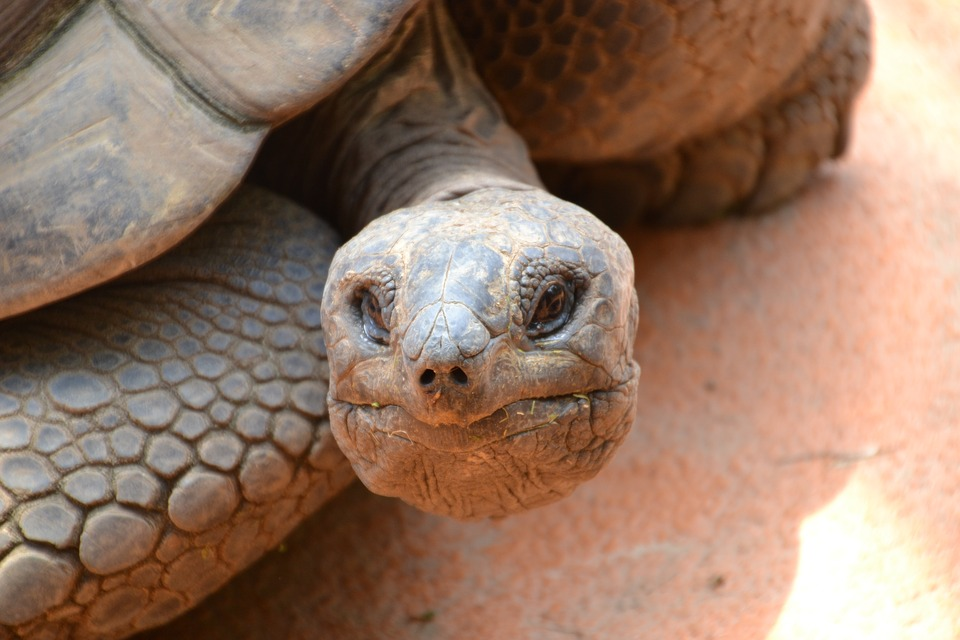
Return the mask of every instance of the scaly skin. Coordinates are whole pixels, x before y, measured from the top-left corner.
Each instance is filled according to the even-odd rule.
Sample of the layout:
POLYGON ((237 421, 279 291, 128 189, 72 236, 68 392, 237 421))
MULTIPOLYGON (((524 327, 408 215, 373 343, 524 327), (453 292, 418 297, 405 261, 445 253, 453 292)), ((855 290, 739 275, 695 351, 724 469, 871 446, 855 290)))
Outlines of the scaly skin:
POLYGON ((632 257, 623 240, 588 212, 533 188, 522 191, 490 188, 449 201, 423 204, 382 216, 348 242, 335 256, 323 306, 331 373, 330 408, 334 435, 365 485, 380 495, 397 496, 420 509, 461 518, 505 516, 558 500, 598 472, 622 442, 632 424, 640 369, 631 357, 638 316, 632 257), (551 289, 569 303, 569 316, 553 330, 538 330, 534 321, 551 289), (375 296, 385 330, 373 339, 355 309, 364 296, 375 296))
POLYGON ((839 156, 846 146, 853 103, 868 74, 870 46, 870 15, 863 0, 758 0, 754 2, 634 0, 614 0, 492 3, 480 0, 448 3, 474 57, 480 74, 504 109, 508 120, 526 140, 550 190, 581 205, 611 223, 702 221, 731 212, 762 211, 795 193, 822 161, 839 156))
POLYGON ((400 497, 421 509, 462 518, 507 515, 558 499, 595 474, 618 446, 632 421, 634 392, 640 370, 629 354, 637 320, 631 258, 622 240, 592 215, 543 191, 524 147, 471 69, 469 57, 439 2, 401 25, 396 40, 345 88, 309 114, 280 129, 264 149, 254 177, 321 210, 339 212, 342 226, 363 229, 337 254, 325 300, 325 329, 331 355, 331 408, 337 440, 367 486, 378 493, 400 497), (542 293, 537 283, 555 280, 566 285, 577 309, 558 332, 534 338, 525 332, 542 293), (363 333, 358 307, 366 295, 382 306, 383 336, 379 343, 363 333), (424 382, 425 369, 437 377, 424 382))
MULTIPOLYGON (((436 3, 429 4, 354 79, 267 148, 261 177, 337 217, 351 233, 389 210, 406 207, 423 234, 411 247, 385 222, 353 242, 367 249, 345 254, 327 319, 334 353, 331 405, 341 446, 372 487, 420 506, 462 517, 509 513, 557 498, 597 470, 630 426, 637 370, 628 353, 636 313, 627 258, 603 226, 573 225, 557 236, 550 230, 586 214, 545 194, 522 141, 468 67, 468 55, 436 3), (448 271, 417 264, 416 253, 449 221, 455 237, 491 207, 533 215, 538 221, 501 219, 489 234, 499 258, 484 261, 463 237, 446 245, 448 271), (544 341, 529 330, 549 278, 567 282, 581 305, 544 341), (378 297, 378 366, 356 356, 369 326, 368 293, 378 297), (510 292, 477 309, 468 295, 505 283, 510 292), (358 284, 351 271, 370 257, 386 276, 358 284), (558 369, 576 385, 556 388, 542 374, 558 369), (511 415, 498 435, 494 416, 500 409, 511 415), (506 388, 482 388, 489 379, 509 382, 506 388), (454 278, 440 286, 422 274, 454 278), (550 408, 540 422, 534 403, 550 408), (378 296, 394 285, 397 299, 378 296)), ((286 218, 289 207, 250 193, 225 216, 256 208, 269 215, 252 221, 237 251, 242 222, 204 230, 179 252, 125 281, 3 327, 0 415, 0 636, 118 637, 160 622, 188 608, 269 547, 351 476, 327 432, 317 302, 329 251, 303 252, 305 237, 330 242, 314 223, 286 218)), ((604 182, 628 195, 595 198, 596 209, 612 220, 702 218, 740 206, 765 207, 798 187, 818 162, 843 150, 850 105, 866 70, 867 15, 857 0, 833 4, 569 1, 543 4, 544 20, 556 6, 564 17, 548 29, 524 6, 505 21, 511 37, 472 35, 481 68, 545 170, 548 181, 585 200, 604 182), (502 39, 519 59, 519 83, 495 49, 502 39), (578 89, 566 62, 592 84, 578 89), (609 63, 589 59, 600 47, 609 63)), ((288 117, 328 90, 311 83, 245 83, 250 41, 169 3, 89 2, 48 58, 6 57, 43 74, 78 69, 83 82, 24 83, 21 71, 4 79, 5 125, 18 132, 66 123, 53 137, 9 146, 4 202, 30 202, 50 219, 14 215, 7 226, 34 259, 16 266, 39 267, 73 256, 57 248, 49 261, 44 238, 66 239, 59 204, 107 236, 86 243, 114 254, 109 265, 84 247, 70 249, 99 270, 94 277, 69 275, 45 290, 37 276, 9 280, 37 285, 1 310, 12 314, 129 269, 184 234, 229 190, 269 122, 288 117), (197 145, 154 155, 142 116, 147 112, 197 145), (218 42, 197 59, 181 42, 204 42, 209 29, 239 48, 240 64, 228 69, 218 42), (100 119, 63 120, 85 96, 112 109, 114 94, 134 97, 100 119), (19 155, 43 157, 53 171, 25 171, 19 155), (134 81, 154 92, 139 103, 134 81), (169 232, 149 246, 143 239, 162 228, 169 232), (208 181, 201 167, 220 172, 208 181)), ((279 56, 286 78, 305 77, 279 56)), ((393 18, 373 22, 386 34, 393 18)))
POLYGON ((245 190, 172 254, 114 284, 2 325, 0 360, 0 637, 112 638, 163 623, 192 606, 278 542, 301 520, 355 477, 330 434, 326 408, 327 370, 320 320, 321 294, 336 240, 331 230, 299 207, 257 191, 245 190))

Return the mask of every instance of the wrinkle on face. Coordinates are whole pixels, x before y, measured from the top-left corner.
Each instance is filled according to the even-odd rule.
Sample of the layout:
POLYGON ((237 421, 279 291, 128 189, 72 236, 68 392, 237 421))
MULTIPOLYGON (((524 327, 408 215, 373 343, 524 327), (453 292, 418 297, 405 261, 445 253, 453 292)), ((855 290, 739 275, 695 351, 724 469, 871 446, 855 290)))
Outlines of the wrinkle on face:
POLYGON ((337 438, 362 480, 375 492, 399 497, 422 509, 459 517, 503 515, 556 500, 599 471, 631 426, 639 369, 630 358, 637 317, 631 255, 621 239, 585 212, 544 193, 489 189, 451 202, 434 203, 390 214, 376 224, 377 235, 394 234, 395 241, 364 244, 363 232, 347 244, 332 264, 330 280, 344 285, 326 289, 323 312, 330 316, 331 420, 337 438), (356 297, 339 274, 374 271, 387 244, 394 292, 390 341, 376 350, 354 348, 350 341, 360 332, 339 308, 356 297), (542 337, 528 334, 525 324, 540 284, 552 277, 573 283, 574 306, 565 322, 542 337), (447 374, 461 368, 459 383, 447 374), (352 454, 350 449, 361 444, 365 450, 352 454), (421 377, 428 368, 435 376, 421 377))

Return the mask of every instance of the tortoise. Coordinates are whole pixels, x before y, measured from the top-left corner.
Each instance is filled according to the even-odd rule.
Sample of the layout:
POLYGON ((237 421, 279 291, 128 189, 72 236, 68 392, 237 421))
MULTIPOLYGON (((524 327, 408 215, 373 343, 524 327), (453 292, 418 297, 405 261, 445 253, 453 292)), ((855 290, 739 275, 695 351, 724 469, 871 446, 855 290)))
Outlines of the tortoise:
POLYGON ((870 17, 863 1, 590 0, 512 1, 367 0, 348 3, 180 0, 10 0, 0 16, 0 238, 0 337, 0 637, 119 637, 162 624, 196 604, 284 537, 295 525, 357 476, 374 491, 458 518, 498 517, 555 501, 598 472, 631 428, 640 369, 631 356, 639 309, 629 249, 607 224, 690 222, 767 209, 800 189, 821 161, 841 155, 848 141, 852 106, 869 68, 870 17))

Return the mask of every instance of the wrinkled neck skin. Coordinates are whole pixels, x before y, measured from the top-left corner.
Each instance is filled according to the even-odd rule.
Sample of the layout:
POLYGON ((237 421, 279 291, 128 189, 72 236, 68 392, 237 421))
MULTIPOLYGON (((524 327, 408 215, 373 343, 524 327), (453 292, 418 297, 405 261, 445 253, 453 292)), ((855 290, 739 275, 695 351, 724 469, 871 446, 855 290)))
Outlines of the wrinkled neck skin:
POLYGON ((368 65, 310 114, 281 128, 267 144, 265 157, 294 157, 295 162, 263 162, 257 169, 269 173, 273 167, 300 166, 300 172, 269 175, 265 181, 319 210, 335 212, 341 229, 351 235, 379 216, 404 207, 430 202, 450 200, 487 187, 523 190, 543 188, 523 140, 505 121, 500 108, 474 72, 472 62, 442 2, 426 2, 411 12, 368 65))
POLYGON ((472 63, 442 3, 432 1, 405 21, 389 45, 337 98, 328 115, 345 143, 337 151, 330 182, 335 188, 336 210, 342 213, 341 225, 354 232, 382 213, 427 202, 451 200, 481 188, 495 187, 524 190, 542 186, 522 140, 506 123, 498 105, 472 70, 472 63))
POLYGON ((431 2, 407 18, 381 53, 310 118, 285 132, 290 149, 298 139, 311 140, 309 156, 300 165, 307 202, 337 213, 341 228, 355 236, 335 255, 324 294, 323 324, 330 365, 329 401, 333 433, 361 480, 376 493, 398 497, 424 510, 460 518, 507 515, 554 501, 597 472, 618 446, 632 423, 639 369, 631 358, 638 313, 631 255, 623 240, 586 211, 544 192, 523 142, 509 126, 477 76, 442 3, 431 2))

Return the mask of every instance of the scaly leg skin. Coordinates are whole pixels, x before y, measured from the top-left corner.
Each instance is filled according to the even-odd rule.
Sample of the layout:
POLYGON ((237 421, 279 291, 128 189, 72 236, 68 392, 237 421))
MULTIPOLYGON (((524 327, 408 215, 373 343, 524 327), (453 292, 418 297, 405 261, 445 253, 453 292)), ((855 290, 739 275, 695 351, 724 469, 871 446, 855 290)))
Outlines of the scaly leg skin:
MULTIPOLYGON (((104 288, 3 325, 0 352, 0 608, 0 637, 119 637, 163 622, 188 609, 277 542, 301 519, 354 476, 330 434, 376 490, 458 518, 504 515, 556 500, 599 471, 632 425, 639 371, 631 356, 638 315, 631 254, 624 241, 589 214, 542 191, 523 144, 469 68, 469 60, 437 2, 406 21, 392 44, 318 112, 315 152, 329 170, 312 174, 314 159, 284 156, 282 166, 304 168, 306 179, 322 182, 320 210, 336 211, 349 230, 374 221, 333 257, 330 233, 302 210, 255 191, 241 194, 174 254, 104 288)), ((269 630, 249 628, 253 638, 271 635, 269 630)))
POLYGON ((191 607, 277 543, 301 520, 355 478, 332 438, 326 411, 327 366, 320 322, 320 301, 336 235, 306 210, 267 193, 246 188, 173 253, 115 283, 0 325, 0 638, 29 637, 114 638, 161 624, 191 607))
POLYGON ((819 48, 793 73, 780 91, 754 114, 716 133, 696 138, 651 161, 589 164, 578 167, 544 166, 544 180, 561 195, 582 205, 616 226, 635 222, 668 223, 701 222, 731 214, 752 214, 766 211, 799 191, 823 160, 840 157, 848 144, 854 100, 865 82, 869 68, 870 18, 866 6, 860 1, 850 3, 846 12, 829 25, 819 48))
POLYGON ((510 22, 481 11, 480 3, 452 3, 453 11, 476 53, 481 74, 507 108, 508 117, 528 140, 545 184, 554 192, 587 208, 610 224, 700 222, 732 213, 753 213, 769 209, 800 189, 822 161, 840 156, 847 144, 854 101, 868 74, 870 50, 870 14, 863 0, 836 2, 781 2, 779 12, 755 2, 721 6, 706 0, 670 4, 656 0, 599 0, 565 5, 568 16, 525 5, 510 22), (547 34, 530 42, 533 28, 547 34), (526 20, 533 25, 525 31, 516 25, 526 20), (498 24, 511 26, 505 34, 498 24))

